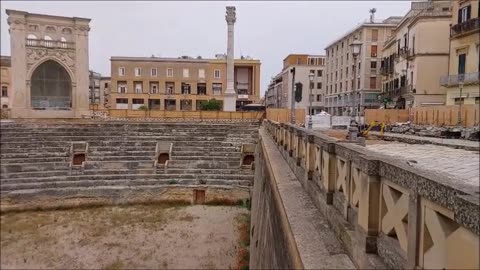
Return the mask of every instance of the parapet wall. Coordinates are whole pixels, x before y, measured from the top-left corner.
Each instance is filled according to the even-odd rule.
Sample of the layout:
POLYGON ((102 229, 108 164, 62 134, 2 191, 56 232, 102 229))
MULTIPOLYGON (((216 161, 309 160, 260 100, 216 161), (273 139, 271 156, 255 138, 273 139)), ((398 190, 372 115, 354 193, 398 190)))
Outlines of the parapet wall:
MULTIPOLYGON (((340 141, 293 126, 265 120, 264 127, 293 173, 297 181, 309 195, 313 204, 326 218, 357 267, 361 268, 382 267, 383 263, 387 268, 466 269, 478 269, 480 265, 478 256, 479 252, 480 219, 478 186, 471 186, 448 176, 411 167, 404 161, 375 153, 355 144, 340 141)), ((258 183, 263 178, 268 179, 268 174, 262 175, 256 172, 252 203, 254 207, 258 198, 258 183)), ((263 219, 272 219, 272 215, 277 214, 268 208, 263 213, 263 219)), ((273 248, 278 245, 278 240, 272 237, 273 248)), ((264 157, 257 155, 257 163, 261 164, 264 157)), ((252 226, 255 221, 254 211, 252 207, 252 226)), ((284 257, 277 257, 264 260, 277 260, 284 257)), ((257 254, 251 254, 252 260, 256 258, 257 254)), ((272 166, 271 162, 261 169, 272 166)), ((277 225, 273 222, 272 229, 277 225)))

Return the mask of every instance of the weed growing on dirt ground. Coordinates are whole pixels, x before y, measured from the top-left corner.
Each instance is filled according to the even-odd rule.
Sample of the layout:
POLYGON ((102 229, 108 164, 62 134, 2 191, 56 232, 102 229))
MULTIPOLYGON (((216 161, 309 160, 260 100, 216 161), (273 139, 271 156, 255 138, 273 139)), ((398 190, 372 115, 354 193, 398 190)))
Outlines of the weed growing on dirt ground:
POLYGON ((235 219, 237 225, 238 237, 238 245, 239 247, 237 252, 236 261, 236 269, 248 269, 249 265, 249 256, 250 234, 250 218, 249 214, 242 213, 236 216, 235 219))

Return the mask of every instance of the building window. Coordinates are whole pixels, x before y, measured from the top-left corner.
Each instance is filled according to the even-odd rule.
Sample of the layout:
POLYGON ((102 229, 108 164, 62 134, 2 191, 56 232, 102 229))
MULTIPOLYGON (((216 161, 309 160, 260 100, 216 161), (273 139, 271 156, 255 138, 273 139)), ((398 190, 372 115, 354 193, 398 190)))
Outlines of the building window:
POLYGON ((205 78, 205 69, 199 69, 198 72, 198 77, 201 78, 205 78))
POLYGON ((134 89, 135 93, 142 93, 142 82, 134 82, 134 89))
POLYGON ((121 76, 125 76, 125 67, 119 67, 118 71, 118 75, 121 76))
POLYGON ((371 40, 372 42, 376 42, 378 39, 378 29, 372 29, 371 32, 372 35, 371 40))
POLYGON ((319 102, 321 101, 321 96, 319 93, 316 97, 316 101, 319 102))
POLYGON ((171 95, 174 94, 175 85, 174 82, 166 82, 165 85, 165 90, 167 95, 171 95))
POLYGON ((475 97, 475 104, 480 104, 480 97, 475 97))
POLYGON ((317 89, 321 89, 322 87, 322 83, 321 82, 317 82, 317 89))
POLYGON ((173 77, 173 68, 167 68, 167 77, 173 77))
POLYGON ((377 45, 371 45, 371 57, 377 57, 377 45))
POLYGON ((454 101, 455 101, 455 105, 463 105, 464 103, 464 98, 455 98, 454 101))
POLYGON ((191 88, 190 84, 186 83, 183 83, 181 84, 182 94, 187 95, 185 94, 190 94, 191 92, 191 88))
POLYGON ((104 88, 106 88, 107 89, 109 85, 108 82, 105 82, 104 84, 104 88))
POLYGON ((458 22, 459 24, 465 22, 470 19, 471 15, 471 6, 469 5, 470 6, 466 6, 458 10, 458 22))
POLYGON ((220 77, 220 70, 216 69, 215 71, 214 69, 214 77, 215 79, 219 79, 220 77))
POLYGON ((135 68, 135 76, 141 76, 141 68, 135 68))
POLYGON ((184 78, 188 78, 189 76, 189 69, 185 68, 183 70, 183 76, 184 78))
POLYGON ((152 68, 151 71, 151 75, 152 77, 156 77, 157 75, 157 69, 156 68, 152 68))
POLYGON ((377 67, 377 62, 375 61, 371 61, 370 65, 371 69, 376 69, 377 67))
POLYGON ((198 83, 197 86, 197 94, 200 95, 205 95, 207 94, 206 89, 206 84, 204 83, 198 83))
POLYGON ((323 70, 317 70, 317 77, 322 77, 323 75, 323 70))
POLYGON ((213 95, 221 95, 222 91, 222 84, 220 83, 213 83, 212 85, 213 95))
POLYGON ((310 69, 309 74, 315 74, 315 70, 311 70, 310 69))
POLYGON ((150 93, 153 94, 157 94, 159 93, 158 88, 158 84, 159 86, 158 82, 150 82, 150 93))
POLYGON ((7 86, 2 86, 1 89, 1 97, 8 97, 8 90, 7 86))
POLYGON ((125 82, 118 82, 118 93, 124 94, 127 93, 127 83, 125 82))
POLYGON ((465 74, 466 57, 466 54, 459 54, 458 57, 458 74, 465 74))

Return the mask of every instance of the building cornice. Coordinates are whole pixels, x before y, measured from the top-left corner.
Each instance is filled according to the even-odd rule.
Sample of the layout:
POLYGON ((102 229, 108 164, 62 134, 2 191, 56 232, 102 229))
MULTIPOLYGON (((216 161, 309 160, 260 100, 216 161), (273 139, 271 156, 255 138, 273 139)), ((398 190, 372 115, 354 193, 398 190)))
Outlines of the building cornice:
MULTIPOLYGON (((226 59, 205 59, 207 58, 199 59, 194 59, 174 58, 170 58, 148 57, 139 57, 117 56, 112 56, 109 60, 113 62, 116 61, 140 62, 168 62, 191 63, 226 63, 226 59)), ((261 64, 260 60, 254 59, 248 60, 250 59, 234 59, 236 64, 261 64)))
POLYGON ((7 9, 6 12, 7 15, 22 15, 26 17, 27 18, 31 17, 34 18, 41 18, 56 19, 67 20, 72 21, 70 20, 79 21, 89 22, 92 20, 88 18, 76 17, 69 17, 53 15, 31 13, 24 11, 7 9))
POLYGON ((352 34, 360 29, 364 27, 391 27, 393 28, 397 26, 397 24, 393 23, 362 23, 337 39, 325 47, 325 50, 327 50, 334 45, 352 34))

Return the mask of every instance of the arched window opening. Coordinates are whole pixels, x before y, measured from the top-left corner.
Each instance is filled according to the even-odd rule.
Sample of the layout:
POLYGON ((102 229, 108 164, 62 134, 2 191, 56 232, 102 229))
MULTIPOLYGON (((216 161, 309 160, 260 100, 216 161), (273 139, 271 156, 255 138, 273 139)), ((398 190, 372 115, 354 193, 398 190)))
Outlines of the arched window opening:
POLYGON ((67 42, 66 44, 67 41, 65 37, 61 37, 61 47, 63 48, 67 48, 67 42))
POLYGON ((27 45, 32 46, 36 46, 37 44, 37 37, 35 35, 31 34, 30 33, 27 37, 27 45))
POLYGON ((6 104, 4 104, 3 103, 2 108, 8 108, 8 105, 6 104))
POLYGON ((67 110, 71 108, 71 100, 72 88, 71 79, 67 71, 58 63, 52 60, 48 60, 36 68, 32 75, 31 82, 31 100, 32 108, 43 110, 47 109, 52 110, 67 110))
POLYGON ((45 36, 44 38, 44 42, 46 47, 53 47, 54 43, 53 45, 53 41, 51 37, 49 36, 45 36))

